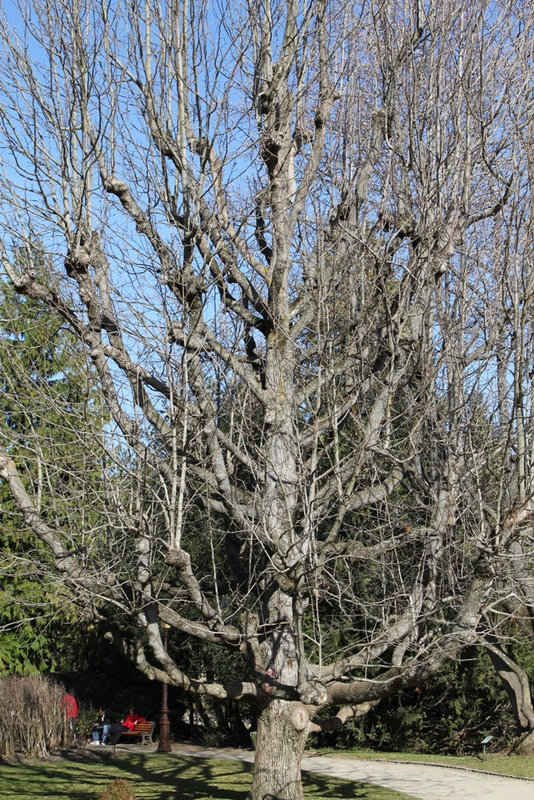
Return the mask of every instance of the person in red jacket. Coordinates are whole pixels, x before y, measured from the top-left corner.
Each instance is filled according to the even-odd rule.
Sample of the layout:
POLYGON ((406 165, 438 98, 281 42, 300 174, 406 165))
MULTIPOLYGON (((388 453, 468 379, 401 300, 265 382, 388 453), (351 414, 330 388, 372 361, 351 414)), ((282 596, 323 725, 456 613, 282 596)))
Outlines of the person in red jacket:
POLYGON ((145 718, 137 714, 132 706, 129 711, 128 715, 119 723, 113 723, 109 729, 110 745, 114 745, 119 741, 120 737, 124 731, 133 731, 139 722, 144 722, 145 718))
POLYGON ((71 692, 66 692, 62 701, 62 706, 68 726, 72 733, 74 742, 77 738, 76 729, 76 724, 79 711, 76 699, 71 692))

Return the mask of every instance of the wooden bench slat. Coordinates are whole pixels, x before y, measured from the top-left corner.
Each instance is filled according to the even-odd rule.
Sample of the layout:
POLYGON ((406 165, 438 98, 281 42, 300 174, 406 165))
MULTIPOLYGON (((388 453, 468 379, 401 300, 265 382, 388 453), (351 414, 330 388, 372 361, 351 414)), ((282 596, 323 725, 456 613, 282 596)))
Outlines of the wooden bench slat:
POLYGON ((138 722, 133 730, 129 731, 123 731, 121 735, 121 739, 128 737, 140 737, 143 745, 147 742, 153 743, 152 737, 155 726, 155 721, 145 721, 143 722, 138 722))

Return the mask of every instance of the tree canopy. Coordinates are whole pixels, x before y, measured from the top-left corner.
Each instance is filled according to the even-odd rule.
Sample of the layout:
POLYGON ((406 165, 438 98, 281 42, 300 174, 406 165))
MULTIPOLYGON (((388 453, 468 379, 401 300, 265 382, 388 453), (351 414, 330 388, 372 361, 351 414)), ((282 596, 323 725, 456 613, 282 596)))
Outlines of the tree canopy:
POLYGON ((51 553, 53 574, 124 644, 145 674, 197 694, 248 701, 259 714, 253 797, 301 798, 300 758, 309 730, 343 723, 399 689, 427 680, 465 645, 505 646, 510 613, 532 631, 532 325, 532 11, 521 2, 406 0, 349 4, 335 0, 229 3, 38 1, 2 22, 0 199, 5 271, 18 292, 55 310, 85 347, 111 419, 101 446, 104 480, 90 496, 99 518, 93 526, 40 512, 34 492, 21 483, 16 459, 5 436, 0 472, 33 532, 51 553), (247 678, 187 674, 163 647, 162 625, 241 655, 247 678), (46 250, 47 275, 41 276, 10 259, 10 243, 20 244, 37 234, 46 250))

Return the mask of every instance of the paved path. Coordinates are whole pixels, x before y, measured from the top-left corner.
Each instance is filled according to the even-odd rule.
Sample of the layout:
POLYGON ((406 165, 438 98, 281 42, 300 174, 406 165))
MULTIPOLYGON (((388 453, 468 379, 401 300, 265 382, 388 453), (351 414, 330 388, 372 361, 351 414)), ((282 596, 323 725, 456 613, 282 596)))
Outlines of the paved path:
MULTIPOLYGON (((425 800, 534 800, 534 781, 503 777, 475 771, 414 763, 404 763, 341 758, 311 754, 303 759, 303 769, 339 778, 361 782, 373 783, 425 800)), ((176 745, 172 746, 175 753, 202 758, 221 758, 251 762, 255 759, 253 752, 241 750, 204 748, 192 745, 176 745)))

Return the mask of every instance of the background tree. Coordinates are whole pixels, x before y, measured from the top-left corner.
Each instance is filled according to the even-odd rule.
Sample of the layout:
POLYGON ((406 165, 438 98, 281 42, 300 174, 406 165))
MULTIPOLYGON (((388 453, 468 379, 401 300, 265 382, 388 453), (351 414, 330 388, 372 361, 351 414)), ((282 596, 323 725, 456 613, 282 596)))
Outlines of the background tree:
POLYGON ((531 437, 527 417, 530 295, 528 289, 531 136, 532 14, 520 2, 385 2, 348 5, 333 1, 231 4, 52 2, 22 8, 14 31, 4 22, 0 98, 5 182, 0 190, 5 241, 38 232, 51 264, 45 279, 3 261, 17 291, 56 310, 87 349, 111 417, 107 448, 113 476, 94 497, 102 520, 96 530, 40 513, 34 494, 22 485, 6 442, 0 471, 33 532, 51 551, 56 576, 120 639, 145 673, 199 695, 246 701, 255 708, 259 728, 251 798, 301 798, 300 759, 309 731, 341 724, 399 689, 421 684, 465 646, 487 642, 510 596, 523 603, 520 574, 531 556, 531 437), (248 680, 188 675, 163 647, 160 624, 241 655, 248 680))
MULTIPOLYGON (((36 509, 46 519, 52 519, 74 530, 79 524, 83 531, 93 526, 98 515, 89 508, 89 486, 102 480, 102 463, 95 460, 95 442, 102 434, 105 417, 95 384, 86 368, 85 352, 77 337, 71 334, 63 318, 53 309, 15 292, 9 283, 0 283, 0 361, 2 368, 0 383, 0 426, 3 441, 10 441, 10 454, 17 460, 27 488, 31 487, 36 509)), ((9 673, 50 672, 83 664, 83 654, 91 652, 92 622, 80 619, 79 601, 53 578, 49 553, 28 528, 7 487, 4 483, 0 488, 2 515, 2 565, 0 571, 0 671, 9 673)), ((14 262, 42 278, 47 274, 42 248, 38 243, 28 242, 26 248, 15 251, 14 262)), ((83 548, 83 536, 77 539, 78 547, 83 548)))

